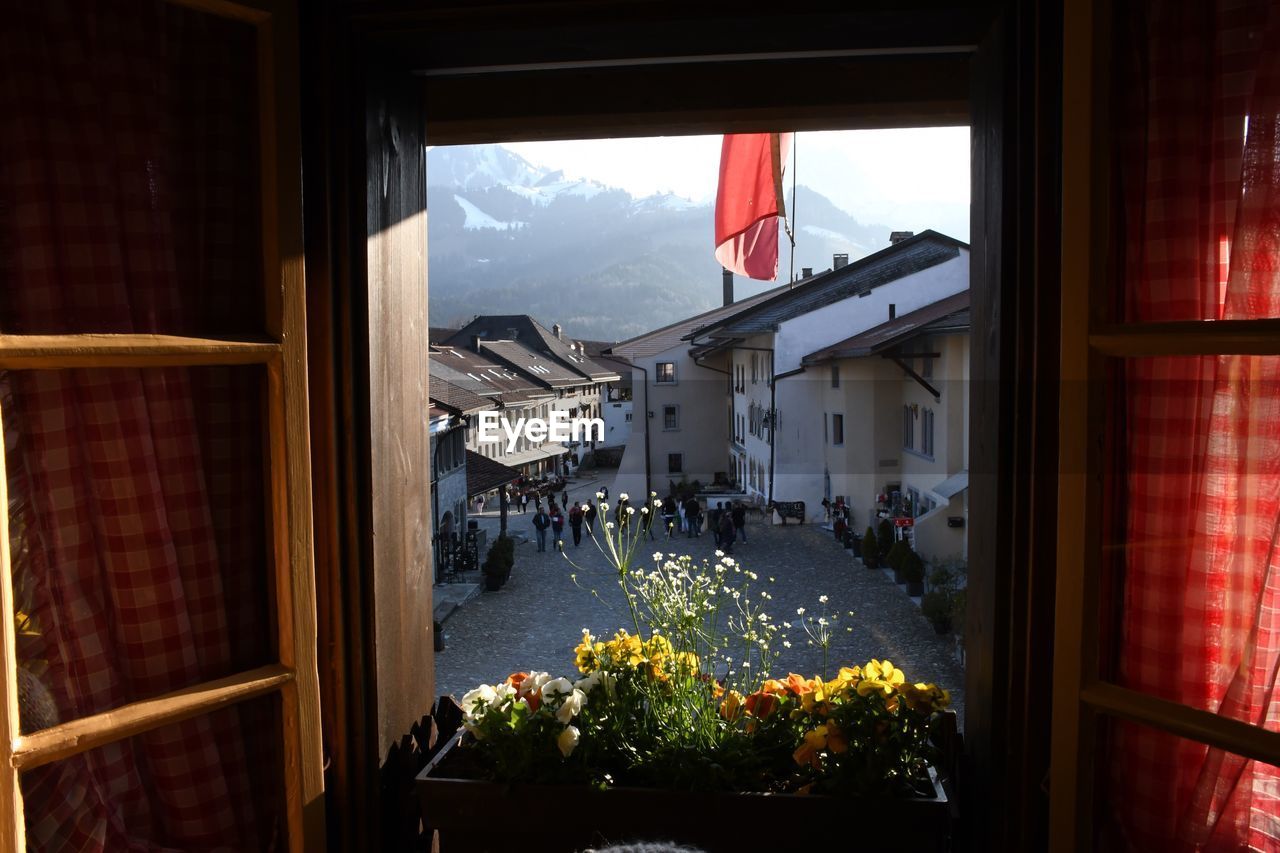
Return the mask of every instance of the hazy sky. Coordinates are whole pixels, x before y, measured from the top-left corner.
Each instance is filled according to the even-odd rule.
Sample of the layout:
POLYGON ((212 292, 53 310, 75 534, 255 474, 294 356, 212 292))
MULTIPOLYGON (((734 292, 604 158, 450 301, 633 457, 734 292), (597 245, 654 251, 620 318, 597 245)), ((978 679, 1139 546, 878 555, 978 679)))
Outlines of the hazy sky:
MULTIPOLYGON (((818 190, 864 224, 883 224, 896 231, 934 229, 968 241, 969 169, 969 132, 967 127, 916 129, 813 132, 797 133, 795 144, 797 181, 818 190)), ((532 163, 627 190, 637 197, 668 191, 692 200, 714 199, 720 150, 720 136, 515 143, 505 144, 532 163)), ((797 220, 803 225, 803 210, 797 210, 797 220)))

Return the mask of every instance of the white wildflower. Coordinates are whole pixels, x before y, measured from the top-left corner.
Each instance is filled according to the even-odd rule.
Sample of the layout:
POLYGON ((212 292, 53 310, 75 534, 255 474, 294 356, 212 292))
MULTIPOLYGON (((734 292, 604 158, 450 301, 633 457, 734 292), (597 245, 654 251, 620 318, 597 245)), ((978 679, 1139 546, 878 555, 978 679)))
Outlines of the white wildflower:
POLYGON ((568 724, 557 739, 557 745, 563 757, 568 758, 578 745, 580 740, 580 734, 578 728, 568 724))

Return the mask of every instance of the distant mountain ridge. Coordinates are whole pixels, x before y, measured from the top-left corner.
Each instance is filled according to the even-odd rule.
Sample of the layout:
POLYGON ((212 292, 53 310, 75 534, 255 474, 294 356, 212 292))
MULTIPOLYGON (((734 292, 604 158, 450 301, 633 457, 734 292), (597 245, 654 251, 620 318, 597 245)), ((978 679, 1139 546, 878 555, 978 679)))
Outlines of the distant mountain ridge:
MULTIPOLYGON (((432 324, 458 326, 478 314, 529 313, 548 326, 558 322, 571 337, 619 341, 708 309, 721 302, 721 270, 713 255, 712 206, 665 193, 637 199, 623 190, 537 167, 500 145, 436 147, 427 152, 428 181, 430 310, 432 324)), ((798 223, 795 273, 808 266, 820 271, 832 267, 832 253, 848 253, 851 261, 888 245, 889 228, 863 225, 818 192, 799 186, 795 205, 798 223)), ((774 285, 736 277, 735 294, 739 299, 774 285)), ((780 235, 780 280, 787 280, 790 252, 785 235, 780 235)))

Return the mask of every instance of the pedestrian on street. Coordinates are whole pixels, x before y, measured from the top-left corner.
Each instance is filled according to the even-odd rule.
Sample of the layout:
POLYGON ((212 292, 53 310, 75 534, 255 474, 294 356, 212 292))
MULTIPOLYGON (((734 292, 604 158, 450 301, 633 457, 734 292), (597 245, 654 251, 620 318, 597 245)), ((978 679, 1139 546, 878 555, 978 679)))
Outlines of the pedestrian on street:
POLYGON ((533 519, 533 523, 536 532, 537 546, 537 552, 545 552, 546 548, 546 544, 547 530, 551 523, 550 516, 539 506, 533 519))
POLYGON ((688 538, 697 537, 701 535, 701 506, 696 497, 691 495, 685 502, 684 506, 687 522, 688 538))
POLYGON ((602 486, 600 490, 603 496, 603 500, 607 501, 609 497, 609 490, 607 486, 602 486))
POLYGON ((568 517, 569 524, 571 528, 573 540, 575 547, 580 546, 581 540, 583 520, 583 511, 578 502, 575 502, 569 512, 568 517))
POLYGON ((559 508, 553 504, 550 516, 553 536, 553 548, 558 551, 563 551, 563 531, 565 519, 559 508))
POLYGON ((523 490, 519 493, 519 501, 520 511, 522 514, 526 512, 528 501, 528 492, 523 490))
POLYGON ((588 536, 593 535, 593 527, 597 512, 596 508, 588 498, 583 509, 583 519, 588 536))
POLYGON ((484 511, 485 502, 485 498, 483 494, 475 496, 476 511, 478 515, 484 511))
POLYGON ((724 513, 724 502, 720 502, 713 508, 709 508, 708 513, 708 527, 711 531, 713 535, 713 539, 717 547, 721 545, 721 520, 724 513))
POLYGON ((662 516, 667 538, 671 538, 678 514, 677 503, 673 495, 668 495, 662 505, 662 516))
POLYGON ((567 484, 562 491, 561 498, 561 506, 567 508, 569 505, 569 496, 567 488, 567 484))
POLYGON ((731 512, 731 518, 735 533, 734 539, 740 534, 743 543, 747 543, 747 537, 745 529, 746 521, 746 507, 740 502, 734 502, 731 512))
POLYGON ((721 550, 727 554, 732 554, 735 534, 735 530, 730 513, 723 510, 720 514, 720 523, 718 543, 721 550))

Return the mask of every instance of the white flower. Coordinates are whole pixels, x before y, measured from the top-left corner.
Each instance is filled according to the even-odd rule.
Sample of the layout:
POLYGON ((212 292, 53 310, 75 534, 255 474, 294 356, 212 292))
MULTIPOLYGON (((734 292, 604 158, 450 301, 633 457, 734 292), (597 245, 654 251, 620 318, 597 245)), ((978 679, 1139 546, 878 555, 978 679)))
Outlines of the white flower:
POLYGON ((520 695, 530 695, 536 692, 540 694, 541 688, 552 679, 550 674, 544 671, 533 671, 529 675, 521 684, 520 689, 520 695))
POLYGON ((789 649, 793 645, 789 642, 791 641, 784 640, 783 645, 784 647, 789 649))
POLYGON ((724 552, 720 550, 716 550, 715 552, 715 556, 718 557, 724 557, 724 552))
POLYGON ((628 516, 633 515, 635 514, 635 510, 633 507, 627 506, 626 511, 628 516))
POLYGON ((587 697, 584 691, 575 688, 567 698, 556 713, 557 720, 563 724, 567 724, 575 716, 579 713, 587 701, 587 697))
POLYGON ((595 495, 598 501, 604 500, 605 496, 603 491, 596 491, 595 495))
POLYGON ((597 509, 602 513, 606 513, 609 509, 608 503, 601 501, 597 509))
POLYGON ((819 603, 825 604, 829 601, 828 596, 822 595, 818 598, 819 603))
POLYGON ((557 739, 557 745, 563 756, 567 759, 576 748, 580 740, 580 734, 578 728, 572 725, 567 725, 557 739))
POLYGON ((651 491, 650 494, 651 497, 656 498, 658 497, 658 493, 655 491, 651 491))
POLYGON ((624 492, 619 494, 619 501, 624 502, 628 500, 628 494, 624 492))
POLYGON ((796 610, 797 615, 799 615, 803 616, 805 612, 805 607, 801 607, 796 610))
POLYGON ((662 552, 654 552, 653 559, 657 562, 661 562, 663 558, 662 552))
MULTIPOLYGON (((650 512, 649 511, 648 507, 642 507, 641 509, 641 513, 646 515, 650 512)), ((630 508, 629 507, 629 512, 631 512, 630 508)))
POLYGON ((607 530, 612 530, 615 526, 614 522, 606 522, 605 526, 607 530))
POLYGON ((463 695, 461 702, 467 721, 474 721, 482 717, 489 707, 493 706, 498 698, 497 693, 493 687, 484 683, 463 695), (477 702, 483 702, 483 706, 477 709, 477 702))
POLYGON ((573 690, 573 685, 566 678, 560 677, 548 681, 540 688, 540 696, 544 702, 549 701, 562 694, 570 694, 573 690))

